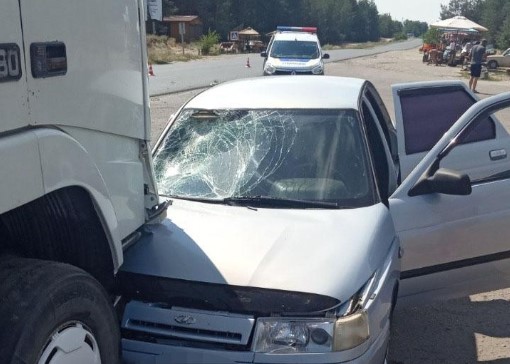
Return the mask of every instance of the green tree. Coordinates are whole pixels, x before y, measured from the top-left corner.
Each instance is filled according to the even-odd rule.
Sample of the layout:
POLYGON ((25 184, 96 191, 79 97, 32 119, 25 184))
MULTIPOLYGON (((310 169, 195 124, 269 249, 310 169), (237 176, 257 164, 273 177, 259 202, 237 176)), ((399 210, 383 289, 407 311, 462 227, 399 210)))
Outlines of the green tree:
POLYGON ((423 35, 423 41, 424 43, 433 44, 439 44, 441 36, 441 32, 436 28, 429 28, 427 32, 423 35))
POLYGON ((178 12, 178 8, 176 7, 174 2, 169 0, 163 0, 162 2, 162 6, 163 16, 166 17, 176 14, 178 12))
POLYGON ((507 49, 510 45, 510 16, 507 16, 501 29, 497 37, 496 42, 496 46, 501 49, 507 49))
POLYGON ((199 40, 200 46, 200 47, 202 54, 206 55, 210 53, 210 51, 214 45, 218 44, 220 38, 219 34, 215 31, 211 31, 211 29, 209 29, 208 33, 204 35, 203 34, 199 40))
POLYGON ((483 5, 482 9, 481 24, 487 24, 488 32, 485 36, 491 42, 495 42, 497 47, 502 48, 504 47, 501 41, 501 34, 504 30, 505 24, 510 16, 510 2, 507 0, 486 0, 483 5))
POLYGON ((388 38, 389 38, 393 37, 394 33, 393 25, 393 20, 390 15, 391 14, 383 14, 379 15, 379 29, 381 37, 388 38))
POLYGON ((380 36, 379 29, 379 16, 376 5, 373 0, 359 0, 358 2, 357 21, 354 25, 356 31, 354 35, 356 38, 355 40, 360 42, 369 41, 375 41, 379 40, 380 36))
POLYGON ((441 19, 446 19, 450 18, 454 16, 463 16, 473 21, 480 22, 481 10, 484 0, 450 0, 449 5, 441 5, 441 10, 440 15, 441 19))
POLYGON ((411 33, 415 36, 419 36, 423 34, 428 30, 428 26, 426 22, 414 21, 409 20, 405 20, 403 26, 403 32, 407 34, 407 33, 411 33))

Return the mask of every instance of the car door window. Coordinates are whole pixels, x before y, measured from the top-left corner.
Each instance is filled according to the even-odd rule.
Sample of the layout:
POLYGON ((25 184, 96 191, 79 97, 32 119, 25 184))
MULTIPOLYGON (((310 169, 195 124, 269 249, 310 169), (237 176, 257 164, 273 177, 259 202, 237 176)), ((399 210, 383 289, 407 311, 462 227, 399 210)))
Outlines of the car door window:
POLYGON ((499 118, 494 113, 489 116, 483 115, 479 116, 471 125, 458 136, 455 145, 445 158, 441 162, 441 167, 453 168, 460 172, 465 173, 469 176, 473 185, 489 182, 510 177, 510 162, 508 153, 510 152, 510 136, 503 126, 503 122, 510 125, 510 120, 508 117, 510 110, 506 111, 501 111, 497 114, 499 118), (472 158, 466 158, 464 144, 471 143, 478 140, 481 135, 487 135, 494 132, 497 124, 499 132, 497 133, 498 138, 485 139, 484 143, 478 143, 476 148, 472 148, 475 152, 472 158))
MULTIPOLYGON (((411 154, 418 153, 430 150, 443 135, 476 100, 462 88, 456 87, 436 87, 427 89, 405 90, 400 93, 400 99, 404 123, 405 147, 406 154, 411 154)), ((479 123, 469 136, 463 140, 463 143, 468 143, 496 138, 495 137, 495 129, 493 121, 487 117, 483 122, 479 123)))

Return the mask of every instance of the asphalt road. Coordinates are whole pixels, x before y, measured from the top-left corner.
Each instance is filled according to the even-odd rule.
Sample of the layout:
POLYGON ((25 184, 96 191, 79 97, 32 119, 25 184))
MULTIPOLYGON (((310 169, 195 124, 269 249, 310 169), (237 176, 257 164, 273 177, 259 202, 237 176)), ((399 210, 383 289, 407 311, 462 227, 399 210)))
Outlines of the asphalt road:
MULTIPOLYGON (((397 304, 392 327, 389 364, 482 363, 510 363, 510 288, 456 299, 413 307, 401 307, 397 304)), ((390 114, 394 114, 390 85, 394 83, 440 79, 463 79, 466 83, 468 79, 458 68, 426 66, 423 62, 416 48, 405 51, 393 51, 383 54, 374 54, 360 58, 336 62, 327 67, 330 75, 358 77, 371 80, 381 94, 390 114)), ((168 119, 181 105, 201 90, 194 90, 151 98, 152 128, 153 141, 160 134, 168 119)), ((480 80, 478 89, 482 98, 510 90, 509 79, 498 80, 480 80)), ((510 130, 510 117, 502 121, 507 129, 510 130)))
MULTIPOLYGON (((231 80, 241 78, 261 76, 262 70, 263 58, 258 53, 251 53, 247 54, 225 55, 214 57, 208 57, 198 60, 186 62, 178 62, 165 65, 153 65, 153 70, 156 76, 150 78, 149 85, 149 92, 151 96, 178 92, 206 87, 212 84, 231 80), (249 62, 250 67, 246 67, 249 62)), ((409 40, 371 48, 363 49, 343 49, 327 51, 330 55, 330 59, 325 63, 333 63, 338 61, 382 53, 390 51, 402 50, 415 48, 422 43, 421 39, 414 38, 409 40)), ((326 73, 328 73, 327 66, 326 67, 326 73)))

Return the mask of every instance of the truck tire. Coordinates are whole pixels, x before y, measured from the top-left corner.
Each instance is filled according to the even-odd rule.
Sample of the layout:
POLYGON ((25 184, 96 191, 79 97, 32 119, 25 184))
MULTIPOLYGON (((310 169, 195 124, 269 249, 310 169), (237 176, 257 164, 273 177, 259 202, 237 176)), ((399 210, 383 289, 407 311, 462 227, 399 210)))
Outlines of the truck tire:
POLYGON ((55 262, 21 258, 3 255, 0 259, 0 363, 19 364, 35 363, 42 364, 111 364, 120 364, 120 339, 119 324, 109 299, 104 289, 91 275, 80 269, 70 265, 55 262))

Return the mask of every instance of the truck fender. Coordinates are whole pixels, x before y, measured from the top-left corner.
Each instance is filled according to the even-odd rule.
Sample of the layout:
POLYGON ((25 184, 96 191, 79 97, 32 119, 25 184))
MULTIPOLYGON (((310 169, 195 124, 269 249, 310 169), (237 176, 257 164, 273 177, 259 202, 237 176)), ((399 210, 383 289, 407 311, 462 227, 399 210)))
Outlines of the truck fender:
MULTIPOLYGON (((15 191, 19 192, 23 189, 23 194, 13 193, 1 194, 0 202, 6 199, 11 209, 24 204, 51 192, 67 187, 78 186, 86 190, 89 194, 101 221, 110 246, 115 273, 123 262, 122 243, 119 235, 117 218, 110 197, 108 190, 99 170, 87 150, 69 135, 56 129, 41 128, 28 131, 2 139, 0 150, 1 159, 0 164, 0 179, 5 187, 4 181, 8 181, 9 188, 13 187, 15 191), (4 158, 4 152, 8 153, 9 158, 4 158), (8 145, 2 141, 8 140, 8 145)), ((2 212, 7 211, 2 208, 2 212)))

